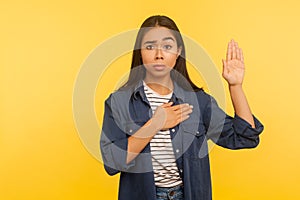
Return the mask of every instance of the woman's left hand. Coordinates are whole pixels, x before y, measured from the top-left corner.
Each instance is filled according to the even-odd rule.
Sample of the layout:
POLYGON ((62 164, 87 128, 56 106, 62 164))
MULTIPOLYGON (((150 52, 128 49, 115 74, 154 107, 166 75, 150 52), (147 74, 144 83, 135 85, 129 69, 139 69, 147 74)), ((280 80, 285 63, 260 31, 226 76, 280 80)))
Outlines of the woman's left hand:
POLYGON ((244 70, 245 72, 243 53, 241 48, 239 48, 237 42, 236 42, 232 39, 228 44, 227 52, 226 56, 226 60, 222 59, 223 65, 223 72, 222 74, 223 78, 227 81, 230 86, 241 85, 243 81, 244 77, 244 70))

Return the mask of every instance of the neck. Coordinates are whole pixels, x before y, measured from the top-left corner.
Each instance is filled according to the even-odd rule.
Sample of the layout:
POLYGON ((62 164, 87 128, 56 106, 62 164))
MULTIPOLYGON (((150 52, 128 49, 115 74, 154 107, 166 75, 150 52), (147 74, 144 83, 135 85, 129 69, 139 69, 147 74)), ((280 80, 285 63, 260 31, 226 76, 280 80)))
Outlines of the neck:
POLYGON ((149 87, 156 92, 162 95, 170 94, 173 89, 173 84, 172 80, 170 76, 166 77, 153 78, 153 77, 146 76, 144 80, 148 87, 149 87))

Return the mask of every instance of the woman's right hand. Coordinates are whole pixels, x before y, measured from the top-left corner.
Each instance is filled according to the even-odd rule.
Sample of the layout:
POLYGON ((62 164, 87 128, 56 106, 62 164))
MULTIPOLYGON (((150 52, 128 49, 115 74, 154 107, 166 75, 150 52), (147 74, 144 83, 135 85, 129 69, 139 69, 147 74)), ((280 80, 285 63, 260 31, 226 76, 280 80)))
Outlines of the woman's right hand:
POLYGON ((190 113, 192 113, 192 106, 188 104, 183 104, 172 106, 173 102, 169 102, 162 105, 157 108, 153 115, 151 119, 147 121, 147 123, 138 130, 132 135, 128 139, 128 148, 127 161, 126 159, 127 164, 132 161, 151 140, 156 133, 160 130, 163 130, 171 128, 175 126, 184 120, 188 119, 190 113))
POLYGON ((193 112, 192 111, 193 106, 188 104, 181 104, 173 106, 172 107, 173 102, 169 102, 162 105, 158 107, 154 113, 152 118, 152 122, 157 126, 159 130, 163 130, 171 128, 175 126, 185 120, 189 118, 189 114, 193 112))

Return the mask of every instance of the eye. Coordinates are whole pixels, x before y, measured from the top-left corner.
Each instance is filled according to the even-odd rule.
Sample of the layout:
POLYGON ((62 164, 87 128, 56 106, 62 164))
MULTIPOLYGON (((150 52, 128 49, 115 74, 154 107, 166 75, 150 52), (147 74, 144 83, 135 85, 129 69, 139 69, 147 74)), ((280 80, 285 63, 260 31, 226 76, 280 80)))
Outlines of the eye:
POLYGON ((164 45, 164 49, 169 50, 173 47, 170 45, 164 45))
POLYGON ((153 50, 154 48, 154 46, 152 45, 147 45, 146 48, 148 50, 153 50))

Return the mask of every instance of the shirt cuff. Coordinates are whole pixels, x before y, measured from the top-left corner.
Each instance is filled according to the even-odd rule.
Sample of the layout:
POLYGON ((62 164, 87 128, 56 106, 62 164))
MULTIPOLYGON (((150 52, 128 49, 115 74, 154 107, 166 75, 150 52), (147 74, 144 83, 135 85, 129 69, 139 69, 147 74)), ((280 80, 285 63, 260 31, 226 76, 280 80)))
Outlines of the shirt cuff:
POLYGON ((111 146, 111 153, 113 156, 114 162, 113 162, 115 166, 111 166, 114 168, 115 168, 120 171, 128 171, 128 169, 134 166, 135 166, 135 159, 134 159, 130 162, 127 165, 127 152, 128 142, 128 138, 124 138, 124 139, 117 140, 112 143, 111 146))
POLYGON ((263 131, 264 127, 260 121, 253 115, 252 115, 254 120, 255 128, 253 128, 251 124, 240 117, 236 114, 234 116, 233 123, 237 133, 240 134, 244 135, 248 137, 256 137, 263 131))

